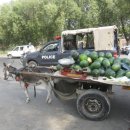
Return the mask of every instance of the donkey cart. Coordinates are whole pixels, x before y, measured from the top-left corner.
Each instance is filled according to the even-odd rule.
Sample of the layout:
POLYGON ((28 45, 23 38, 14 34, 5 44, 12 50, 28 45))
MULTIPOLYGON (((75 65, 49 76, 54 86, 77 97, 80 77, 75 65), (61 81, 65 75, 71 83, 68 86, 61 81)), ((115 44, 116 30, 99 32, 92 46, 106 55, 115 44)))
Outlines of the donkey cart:
POLYGON ((119 78, 114 78, 110 79, 103 77, 101 77, 95 78, 91 76, 87 76, 87 74, 85 73, 71 73, 67 71, 57 71, 53 73, 48 73, 28 72, 21 72, 19 73, 23 76, 27 76, 29 77, 30 75, 36 77, 42 78, 46 78, 48 81, 49 82, 53 80, 54 84, 54 85, 51 86, 54 93, 56 97, 57 97, 64 100, 75 99, 77 99, 76 107, 80 115, 85 118, 91 120, 102 120, 106 118, 109 114, 110 112, 111 106, 108 94, 112 94, 112 86, 116 85, 120 86, 124 86, 125 89, 130 88, 126 86, 128 86, 130 86, 130 80, 125 77, 119 78))

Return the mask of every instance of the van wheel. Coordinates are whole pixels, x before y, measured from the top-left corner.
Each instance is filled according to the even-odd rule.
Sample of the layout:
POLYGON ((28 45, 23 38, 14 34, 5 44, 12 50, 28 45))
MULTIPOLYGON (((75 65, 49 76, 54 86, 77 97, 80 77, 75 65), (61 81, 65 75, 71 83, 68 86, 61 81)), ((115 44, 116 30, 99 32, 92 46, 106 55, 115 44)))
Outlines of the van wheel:
POLYGON ((10 55, 7 56, 10 60, 12 57, 11 53, 10 55))
POLYGON ((34 61, 30 61, 28 64, 29 67, 36 67, 37 65, 38 64, 34 61))

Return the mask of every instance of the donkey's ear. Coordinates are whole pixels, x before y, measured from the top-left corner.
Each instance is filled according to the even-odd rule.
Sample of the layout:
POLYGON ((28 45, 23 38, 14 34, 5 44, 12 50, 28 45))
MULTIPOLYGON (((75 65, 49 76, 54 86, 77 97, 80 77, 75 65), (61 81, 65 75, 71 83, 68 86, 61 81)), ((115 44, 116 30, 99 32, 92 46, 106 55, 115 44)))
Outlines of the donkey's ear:
POLYGON ((5 68, 7 66, 5 62, 3 64, 5 68))

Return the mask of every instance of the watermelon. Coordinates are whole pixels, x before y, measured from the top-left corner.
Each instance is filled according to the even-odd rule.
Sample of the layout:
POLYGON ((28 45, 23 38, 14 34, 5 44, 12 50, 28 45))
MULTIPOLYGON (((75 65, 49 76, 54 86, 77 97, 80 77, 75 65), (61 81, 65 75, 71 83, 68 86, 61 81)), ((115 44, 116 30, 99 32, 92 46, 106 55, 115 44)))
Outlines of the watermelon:
POLYGON ((75 60, 77 60, 79 57, 79 52, 75 50, 72 50, 71 53, 72 58, 75 60))
POLYGON ((94 69, 93 71, 92 69, 92 74, 94 77, 98 77, 100 74, 99 69, 94 69))
POLYGON ((105 55, 106 58, 111 58, 112 57, 112 53, 111 52, 107 52, 105 55))
POLYGON ((100 75, 103 76, 105 75, 105 70, 102 68, 100 68, 99 71, 100 75))
POLYGON ((94 62, 90 65, 91 70, 92 69, 99 69, 101 66, 100 62, 96 61, 94 62))
POLYGON ((128 78, 130 78, 130 71, 126 72, 125 76, 128 78))
POLYGON ((90 56, 92 60, 96 60, 98 57, 98 53, 94 51, 90 53, 90 56))
POLYGON ((123 77, 124 76, 126 72, 123 70, 121 69, 117 72, 116 77, 116 78, 121 77, 123 77))
POLYGON ((111 65, 114 63, 114 59, 116 58, 112 57, 108 59, 110 60, 109 61, 111 65))
POLYGON ((120 58, 116 58, 114 61, 114 63, 122 64, 121 63, 121 59, 120 58))
POLYGON ((105 56, 104 52, 99 52, 98 56, 99 54, 99 57, 104 57, 105 56))
POLYGON ((108 59, 104 59, 102 62, 103 67, 107 68, 110 67, 110 63, 108 59))
POLYGON ((106 77, 110 78, 111 76, 114 77, 116 76, 115 70, 114 72, 113 70, 109 68, 109 69, 106 70, 105 75, 106 77))
POLYGON ((78 65, 73 65, 73 69, 77 71, 82 70, 82 68, 78 65))
POLYGON ((120 70, 121 69, 121 65, 118 63, 114 63, 111 68, 113 69, 111 70, 114 70, 116 72, 120 70))
POLYGON ((56 67, 57 71, 58 70, 64 69, 63 68, 59 63, 56 67))
POLYGON ((87 60, 89 63, 92 63, 92 60, 89 56, 87 60))
POLYGON ((90 54, 90 51, 86 50, 85 52, 84 50, 84 54, 87 56, 91 55, 90 54))
POLYGON ((81 62, 80 60, 80 67, 83 67, 81 68, 86 67, 89 65, 89 62, 86 60, 82 60, 81 62))
POLYGON ((79 60, 82 61, 83 60, 87 60, 87 56, 84 54, 80 54, 79 56, 79 60))
POLYGON ((89 67, 85 67, 83 70, 87 71, 87 74, 90 75, 91 75, 91 68, 89 67))
POLYGON ((104 58, 103 57, 99 57, 96 61, 99 61, 101 64, 104 58))

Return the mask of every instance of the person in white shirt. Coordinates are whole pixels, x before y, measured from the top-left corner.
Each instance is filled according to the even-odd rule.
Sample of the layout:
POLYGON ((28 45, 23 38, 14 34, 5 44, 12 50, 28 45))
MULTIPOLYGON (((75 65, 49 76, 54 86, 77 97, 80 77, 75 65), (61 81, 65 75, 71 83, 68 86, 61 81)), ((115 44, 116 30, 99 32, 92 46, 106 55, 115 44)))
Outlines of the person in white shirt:
POLYGON ((32 42, 29 43, 28 52, 35 52, 35 48, 34 47, 31 43, 32 42))

